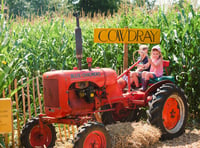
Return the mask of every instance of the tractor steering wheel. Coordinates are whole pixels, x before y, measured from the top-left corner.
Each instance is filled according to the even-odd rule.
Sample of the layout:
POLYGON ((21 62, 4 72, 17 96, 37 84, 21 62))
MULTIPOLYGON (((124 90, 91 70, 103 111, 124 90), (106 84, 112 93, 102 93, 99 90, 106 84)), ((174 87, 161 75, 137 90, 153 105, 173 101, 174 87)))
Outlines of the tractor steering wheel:
POLYGON ((135 54, 140 50, 135 50, 133 53, 133 63, 135 63, 135 54))
POLYGON ((131 67, 130 67, 126 70, 120 75, 119 75, 117 79, 119 79, 125 75, 129 72, 130 72, 131 69, 133 69, 133 67, 138 66, 136 65, 140 62, 139 61, 135 62, 135 57, 134 59, 135 54, 140 50, 137 50, 133 52, 133 60, 134 62, 131 67))

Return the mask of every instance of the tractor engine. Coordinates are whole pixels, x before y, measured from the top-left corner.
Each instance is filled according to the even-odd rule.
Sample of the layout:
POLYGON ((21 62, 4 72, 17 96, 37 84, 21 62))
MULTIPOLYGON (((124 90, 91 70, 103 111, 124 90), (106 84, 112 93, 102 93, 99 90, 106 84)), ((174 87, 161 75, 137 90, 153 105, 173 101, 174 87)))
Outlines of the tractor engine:
POLYGON ((75 90, 78 97, 79 95, 79 98, 84 98, 87 103, 93 103, 94 101, 94 97, 99 90, 97 86, 96 88, 92 83, 90 85, 90 82, 86 81, 84 82, 76 82, 75 85, 75 90))
POLYGON ((109 68, 97 68, 89 70, 87 69, 79 70, 65 70, 53 71, 47 72, 43 74, 43 83, 44 99, 45 111, 48 116, 59 117, 63 117, 67 115, 77 115, 94 111, 97 107, 97 101, 99 105, 103 102, 101 101, 107 99, 111 96, 120 95, 115 93, 118 89, 118 93, 120 90, 117 83, 117 75, 115 71, 109 68))

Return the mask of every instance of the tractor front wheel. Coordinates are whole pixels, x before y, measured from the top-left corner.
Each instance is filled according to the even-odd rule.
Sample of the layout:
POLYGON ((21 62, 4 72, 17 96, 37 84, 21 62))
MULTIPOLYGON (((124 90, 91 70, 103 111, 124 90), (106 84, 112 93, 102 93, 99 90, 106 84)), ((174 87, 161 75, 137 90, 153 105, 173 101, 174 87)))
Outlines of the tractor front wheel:
POLYGON ((83 125, 84 126, 79 127, 79 129, 74 141, 74 148, 107 148, 111 148, 111 143, 110 136, 104 125, 100 123, 96 122, 90 122, 83 125))
POLYGON ((21 145, 25 147, 25 148, 42 147, 53 147, 55 144, 56 138, 56 134, 55 127, 51 124, 44 124, 43 127, 43 132, 39 124, 39 120, 38 118, 34 118, 25 124, 25 125, 22 130, 21 137, 20 136, 21 144, 21 145))
POLYGON ((149 122, 157 127, 161 129, 162 135, 161 140, 170 139, 180 136, 185 130, 185 127, 187 119, 188 108, 187 101, 186 97, 181 89, 176 86, 175 84, 167 83, 168 84, 164 84, 159 88, 158 88, 156 93, 153 95, 153 99, 149 102, 149 110, 147 111, 148 121, 149 122))

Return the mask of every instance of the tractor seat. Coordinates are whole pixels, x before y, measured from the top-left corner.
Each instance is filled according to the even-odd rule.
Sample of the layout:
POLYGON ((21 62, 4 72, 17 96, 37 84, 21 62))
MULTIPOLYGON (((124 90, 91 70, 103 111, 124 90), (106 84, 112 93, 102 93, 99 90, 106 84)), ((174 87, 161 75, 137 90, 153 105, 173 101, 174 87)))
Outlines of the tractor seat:
POLYGON ((175 78, 172 76, 163 76, 158 78, 152 79, 150 79, 149 82, 150 84, 154 83, 165 80, 169 80, 173 82, 174 84, 175 82, 175 78))

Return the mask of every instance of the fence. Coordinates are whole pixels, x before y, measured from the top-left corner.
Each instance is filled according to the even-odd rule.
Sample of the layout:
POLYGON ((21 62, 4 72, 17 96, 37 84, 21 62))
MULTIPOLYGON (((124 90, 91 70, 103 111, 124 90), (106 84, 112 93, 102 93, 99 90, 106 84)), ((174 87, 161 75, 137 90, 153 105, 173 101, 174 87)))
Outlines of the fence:
MULTIPOLYGON (((16 147, 20 147, 20 132, 23 126, 27 121, 27 120, 37 116, 39 113, 43 113, 43 98, 41 89, 42 87, 42 80, 38 77, 32 79, 26 78, 19 80, 15 79, 13 84, 9 85, 9 87, 8 88, 3 90, 2 97, 5 98, 9 96, 14 90, 14 94, 15 93, 13 97, 11 97, 12 101, 12 120, 13 124, 12 133, 3 135, 4 137, 5 146, 7 147, 11 147, 15 148, 16 147)), ((75 138, 74 137, 76 130, 77 132, 77 127, 72 125, 55 124, 56 129, 57 133, 57 141, 59 141, 63 142, 69 139, 75 138)))

